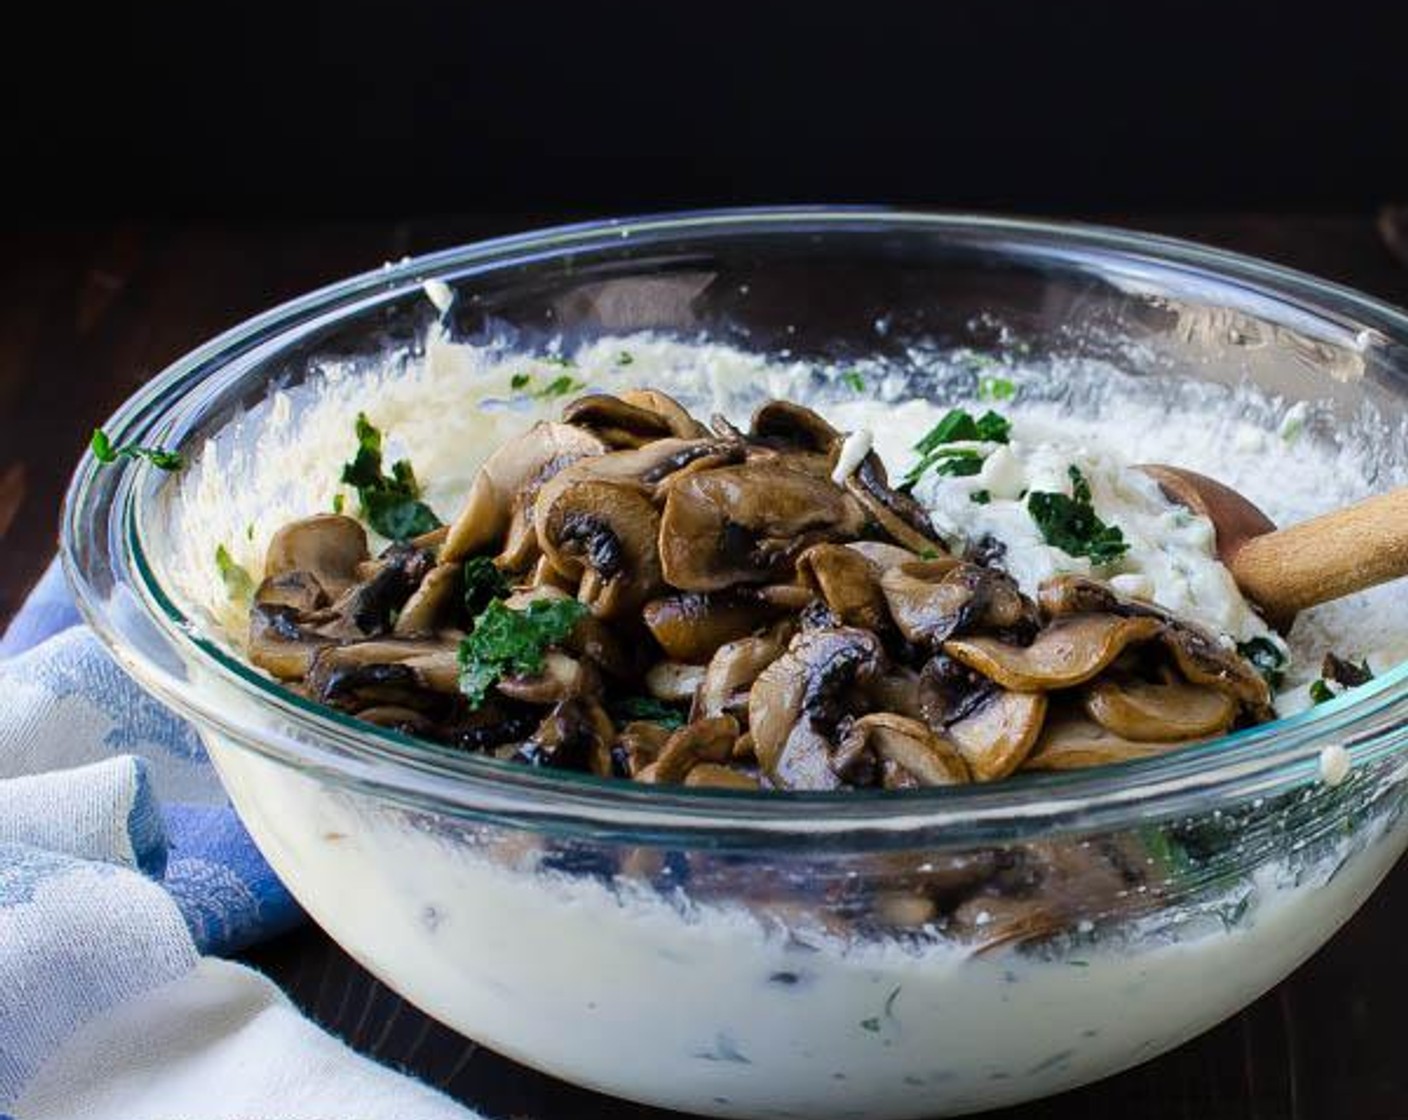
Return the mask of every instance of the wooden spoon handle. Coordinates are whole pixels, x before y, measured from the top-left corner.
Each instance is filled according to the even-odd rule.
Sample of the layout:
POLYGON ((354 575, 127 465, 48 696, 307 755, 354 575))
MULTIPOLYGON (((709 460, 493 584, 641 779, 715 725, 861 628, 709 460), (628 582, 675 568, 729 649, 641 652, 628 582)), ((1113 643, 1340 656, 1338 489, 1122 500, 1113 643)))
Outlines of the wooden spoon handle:
POLYGON ((1245 540, 1225 561, 1241 590, 1271 619, 1288 619, 1299 611, 1408 574, 1408 486, 1292 526, 1245 540))

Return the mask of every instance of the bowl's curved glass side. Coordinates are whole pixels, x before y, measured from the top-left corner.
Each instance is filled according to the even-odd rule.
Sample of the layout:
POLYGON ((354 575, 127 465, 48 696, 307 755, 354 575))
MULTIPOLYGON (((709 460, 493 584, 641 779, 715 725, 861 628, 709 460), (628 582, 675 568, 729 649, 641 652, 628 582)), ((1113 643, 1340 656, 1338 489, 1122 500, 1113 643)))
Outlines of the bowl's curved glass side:
POLYGON ((1182 820, 1074 837, 936 853, 929 849, 801 854, 766 849, 720 853, 632 842, 581 841, 406 809, 318 781, 214 737, 207 741, 241 815, 275 868, 315 919, 371 971, 434 1017, 518 1060, 570 1080, 651 1104, 727 1116, 933 1116, 1013 1103, 1069 1088, 1155 1056, 1214 1024, 1277 982, 1314 951, 1362 902, 1408 844, 1403 767, 1389 762, 1338 787, 1182 820))

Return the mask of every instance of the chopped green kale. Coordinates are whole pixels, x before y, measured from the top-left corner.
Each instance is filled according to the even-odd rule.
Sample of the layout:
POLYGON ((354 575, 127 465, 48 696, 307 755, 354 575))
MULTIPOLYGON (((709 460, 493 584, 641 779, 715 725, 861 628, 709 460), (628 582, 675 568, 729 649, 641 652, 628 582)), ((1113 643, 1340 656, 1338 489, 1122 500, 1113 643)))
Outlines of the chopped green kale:
POLYGON ((1073 465, 1068 468, 1073 486, 1073 495, 1069 496, 1056 492, 1031 492, 1027 499, 1028 511, 1047 543, 1072 555, 1089 557, 1096 565, 1107 565, 1122 557, 1129 547, 1120 528, 1101 521, 1094 509, 1089 484, 1078 468, 1073 465))
POLYGON ((459 686, 472 708, 481 706, 490 687, 504 676, 537 674, 543 670, 545 649, 565 639, 589 609, 575 599, 536 600, 522 610, 514 610, 496 598, 476 617, 472 632, 461 641, 458 651, 459 686))
POLYGON ((853 369, 841 373, 839 379, 846 386, 856 393, 860 393, 865 390, 866 384, 864 377, 861 373, 853 369))
POLYGON ((402 459, 392 464, 390 476, 383 474, 382 435, 363 413, 359 413, 356 423, 358 450, 353 460, 344 465, 340 481, 357 489, 360 503, 360 514, 377 533, 392 540, 405 540, 432 531, 443 523, 426 504, 419 500, 420 488, 409 461, 402 459))
POLYGON ((503 574, 488 556, 472 556, 463 565, 463 601, 468 615, 472 618, 482 613, 493 600, 506 598, 509 593, 509 585, 503 574))
POLYGON ((95 429, 90 440, 90 448, 98 462, 105 465, 111 464, 122 458, 146 460, 159 469, 166 471, 177 471, 185 464, 180 453, 158 447, 151 447, 132 444, 114 446, 105 431, 100 428, 95 429))
POLYGON ((520 390, 528 386, 531 380, 531 376, 526 373, 519 373, 512 375, 510 381, 511 389, 520 390))

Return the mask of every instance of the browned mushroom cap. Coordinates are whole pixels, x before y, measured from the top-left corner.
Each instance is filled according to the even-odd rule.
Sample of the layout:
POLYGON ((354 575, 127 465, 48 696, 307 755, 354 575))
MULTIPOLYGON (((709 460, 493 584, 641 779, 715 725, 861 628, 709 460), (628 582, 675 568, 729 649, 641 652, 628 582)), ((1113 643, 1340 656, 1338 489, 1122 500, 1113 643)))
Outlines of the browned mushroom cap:
POLYGON ((584 696, 573 696, 558 703, 542 721, 531 737, 516 750, 516 757, 533 766, 587 771, 603 778, 612 774, 611 746, 615 738, 615 729, 609 717, 595 700, 584 696))
POLYGON ((652 666, 645 674, 644 682, 650 695, 665 702, 676 703, 692 702, 704 678, 706 670, 704 666, 673 661, 661 661, 652 666))
POLYGON ((707 662, 721 645, 749 634, 777 613, 776 609, 754 598, 745 598, 728 593, 706 593, 686 592, 666 596, 646 603, 642 612, 645 623, 652 635, 671 659, 686 662, 707 662))
POLYGON ((541 485, 563 468, 587 456, 602 455, 609 449, 596 435, 574 425, 542 421, 529 430, 501 446, 480 466, 462 512, 452 525, 439 555, 442 561, 462 560, 468 556, 497 549, 509 527, 516 510, 528 510, 541 485))
POLYGON ((867 693, 872 702, 871 707, 878 711, 895 713, 913 719, 925 719, 920 690, 920 674, 904 665, 892 665, 887 671, 876 676, 867 687, 867 693))
POLYGON ((897 544, 920 554, 946 551, 922 506, 909 495, 890 487, 884 465, 874 452, 869 452, 845 483, 846 489, 857 498, 870 516, 897 544))
POLYGON ((812 409, 787 401, 772 400, 759 408, 753 415, 750 428, 750 441, 768 446, 806 451, 821 455, 830 455, 840 438, 840 433, 812 409))
POLYGON ((530 564, 543 542, 537 525, 542 515, 542 507, 538 499, 550 483, 559 489, 588 479, 634 486, 654 501, 659 487, 684 474, 741 460, 743 452, 736 444, 715 440, 684 440, 671 437, 657 439, 645 445, 588 457, 564 468, 539 490, 515 500, 515 508, 503 550, 497 562, 508 570, 521 570, 530 564))
POLYGON ((917 644, 932 646, 952 635, 979 616, 984 606, 986 582, 964 570, 983 571, 952 557, 942 557, 932 560, 914 560, 888 569, 881 576, 880 587, 889 615, 906 639, 917 644))
POLYGON ((854 722, 841 744, 839 754, 850 754, 862 749, 871 753, 881 764, 882 783, 888 788, 961 784, 970 780, 968 767, 955 745, 932 731, 921 722, 888 712, 881 712, 864 716, 854 722))
POLYGON ((692 417, 680 403, 666 393, 652 389, 632 389, 621 394, 621 399, 628 404, 651 411, 664 418, 670 428, 670 435, 682 439, 702 439, 709 435, 708 428, 692 417))
POLYGON ((599 676, 590 665, 557 650, 549 650, 544 653, 542 672, 530 675, 511 675, 500 678, 495 686, 499 693, 512 699, 533 704, 545 705, 576 696, 589 696, 599 693, 601 685, 599 676))
POLYGON ((670 732, 658 723, 647 721, 633 721, 626 724, 618 735, 612 751, 619 761, 617 771, 624 767, 627 776, 633 777, 655 760, 670 738, 670 732))
POLYGON ((425 714, 406 707, 394 705, 379 705, 359 710, 356 714, 359 719, 375 725, 400 731, 405 734, 427 736, 434 733, 435 723, 425 714))
POLYGON ((848 543, 845 547, 863 556, 871 565, 877 576, 887 570, 907 562, 919 560, 919 556, 912 551, 889 542, 874 540, 861 540, 848 543))
POLYGON ((850 689, 865 686, 883 668, 884 656, 878 639, 868 631, 845 627, 804 631, 792 640, 786 652, 760 674, 749 695, 749 727, 758 764, 776 787, 796 789, 833 789, 839 781, 830 767, 828 738, 844 711, 850 689))
POLYGON ((403 543, 395 543, 384 551, 366 579, 350 586, 327 610, 304 621, 320 635, 340 641, 360 641, 370 636, 384 634, 391 629, 395 616, 401 611, 434 565, 430 554, 403 543))
POLYGON ((620 481, 574 472, 563 472, 546 484, 538 496, 535 516, 539 546, 556 567, 571 578, 581 578, 577 596, 601 619, 612 619, 632 612, 661 589, 662 579, 657 544, 661 523, 646 487, 634 481, 620 481))
POLYGON ((671 483, 678 476, 691 472, 743 461, 744 449, 736 442, 717 439, 701 439, 695 440, 664 437, 640 447, 617 450, 583 460, 564 470, 575 478, 590 476, 614 481, 633 482, 652 489, 671 483))
POLYGON ((922 717, 932 728, 941 729, 974 711, 997 691, 997 686, 982 674, 941 653, 927 661, 918 674, 917 699, 922 717))
POLYGON ((1263 677, 1233 648, 1226 648, 1213 636, 1200 628, 1178 620, 1164 626, 1162 636, 1178 667, 1191 683, 1209 686, 1234 698, 1247 706, 1259 722, 1274 718, 1269 686, 1263 677))
POLYGON ((1163 632, 1164 626, 1158 619, 1104 615, 1074 615, 1061 618, 1040 632, 1030 647, 1015 646, 993 638, 975 637, 948 640, 942 644, 945 653, 1008 689, 1025 692, 1065 688, 1090 680, 1110 665, 1130 644, 1145 641, 1163 632))
POLYGON ((262 605, 256 603, 251 610, 247 649, 251 662, 281 680, 298 680, 306 675, 317 652, 331 640, 306 630, 300 623, 297 611, 290 607, 281 605, 262 605))
POLYGON ((419 643, 423 651, 403 662, 417 671, 427 688, 439 692, 455 695, 460 693, 459 684, 460 668, 457 654, 459 641, 462 635, 451 636, 446 645, 447 633, 443 632, 436 637, 440 643, 437 647, 427 650, 424 643, 419 643))
MULTIPOLYGON (((439 659, 448 658, 450 664, 454 666, 457 642, 441 638, 417 640, 397 638, 380 638, 325 647, 317 656, 319 671, 323 672, 376 665, 403 664, 416 668, 423 667, 438 672, 439 659)), ((452 681, 450 689, 438 687, 442 682, 437 681, 436 691, 458 691, 452 681)), ((430 688, 430 683, 422 673, 422 681, 430 688)))
POLYGON ((1025 761, 1041 733, 1047 709, 1046 694, 1000 691, 970 713, 946 727, 947 735, 957 747, 976 780, 987 782, 1007 777, 1025 761))
POLYGON ((1043 581, 1038 588, 1038 605, 1044 614, 1053 618, 1072 614, 1095 613, 1124 614, 1148 614, 1164 617, 1162 612, 1145 604, 1123 598, 1107 584, 1086 576, 1067 574, 1050 577, 1043 581))
POLYGON ((328 605, 328 597, 322 585, 310 571, 294 570, 266 577, 255 591, 253 603, 268 607, 286 607, 299 616, 306 616, 328 605))
POLYGON ((278 530, 271 540, 266 553, 265 566, 266 577, 297 571, 311 572, 329 597, 335 599, 344 593, 357 579, 357 565, 368 558, 367 536, 362 526, 352 518, 338 514, 321 514, 291 522, 278 530))
POLYGON ((1038 621, 1034 606, 1022 595, 1010 577, 996 570, 946 557, 935 560, 906 562, 884 572, 880 585, 890 614, 907 640, 929 649, 966 630, 979 626, 990 629, 1036 631, 1038 621))
POLYGON ((790 626, 782 623, 767 634, 745 637, 720 646, 709 661, 703 681, 696 693, 693 713, 695 718, 715 716, 727 712, 736 714, 747 711, 750 690, 759 675, 782 654, 791 636, 790 626))
POLYGON ((1098 724, 1114 734, 1136 741, 1161 742, 1184 740, 1220 733, 1232 725, 1237 713, 1237 702, 1229 695, 1211 687, 1180 683, 1157 683, 1103 679, 1093 683, 1084 691, 1083 704, 1086 713, 1098 724))
POLYGON ((306 677, 306 686, 316 698, 333 706, 356 712, 365 708, 388 705, 409 708, 436 717, 448 714, 454 702, 438 690, 430 688, 425 678, 409 659, 415 655, 418 643, 390 641, 372 641, 323 648, 314 656, 306 677))
POLYGON ((577 425, 593 432, 613 449, 636 448, 658 439, 674 434, 670 422, 656 411, 633 404, 607 393, 596 393, 579 398, 565 406, 562 415, 563 422, 577 425))
POLYGON ((397 636, 413 636, 431 633, 447 623, 454 603, 459 592, 462 566, 459 562, 440 563, 428 572, 402 608, 392 629, 397 636))
POLYGON ((533 587, 549 586, 563 591, 565 595, 570 595, 575 592, 576 582, 557 570, 550 560, 545 556, 539 554, 528 582, 533 587))
POLYGON ((812 546, 799 556, 797 562, 797 574, 800 582, 814 589, 822 598, 833 615, 841 624, 873 630, 889 629, 890 617, 879 585, 880 573, 865 555, 847 545, 823 543, 812 546))
POLYGON ((1193 683, 1208 685, 1226 693, 1247 706, 1258 721, 1273 718, 1269 687, 1259 673, 1243 658, 1201 627, 1173 616, 1161 608, 1121 596, 1107 585, 1088 577, 1070 575, 1051 578, 1042 584, 1038 597, 1042 611, 1053 617, 1082 612, 1098 612, 1159 619, 1166 624, 1161 636, 1182 673, 1193 683))
POLYGON ((654 762, 643 769, 637 776, 637 780, 657 784, 678 784, 684 781, 695 765, 702 762, 722 764, 728 761, 739 732, 738 722, 730 716, 725 715, 696 721, 686 725, 673 733, 654 762))
POLYGON ((1055 770, 1078 769, 1155 756, 1190 744, 1188 740, 1174 742, 1137 741, 1123 737, 1078 714, 1066 712, 1052 718, 1045 727, 1039 742, 1023 764, 1025 770, 1055 770))
POLYGON ((818 541, 855 539, 864 527, 864 512, 856 502, 825 479, 787 466, 784 456, 698 472, 670 484, 660 530, 660 556, 666 582, 685 591, 717 591, 737 583, 768 583, 790 573, 795 557, 818 541))

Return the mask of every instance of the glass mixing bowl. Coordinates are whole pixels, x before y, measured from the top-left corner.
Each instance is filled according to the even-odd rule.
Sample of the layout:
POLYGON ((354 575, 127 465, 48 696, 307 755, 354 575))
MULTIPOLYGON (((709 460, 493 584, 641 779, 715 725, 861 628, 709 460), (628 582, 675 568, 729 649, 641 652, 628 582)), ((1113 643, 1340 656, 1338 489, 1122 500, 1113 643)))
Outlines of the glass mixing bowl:
MULTIPOLYGON (((1365 900, 1408 843, 1402 812, 1408 773, 1408 665, 1310 712, 1145 762, 985 785, 895 793, 761 794, 640 786, 468 757, 354 721, 293 695, 242 662, 209 614, 172 580, 174 479, 142 466, 100 470, 88 460, 77 470, 63 519, 63 559, 84 614, 134 677, 198 728, 241 816, 270 862, 312 916, 371 972, 434 1017, 517 1060, 586 1086, 657 1105, 724 1116, 913 1117, 977 1110, 1060 1091, 1155 1056, 1233 1013, 1297 967, 1365 900), (1329 785, 1317 763, 1327 746, 1350 752, 1349 779, 1329 785), (952 911, 942 899, 987 884, 952 911)), ((1382 482, 1404 475, 1400 433, 1408 407, 1408 319, 1358 294, 1266 264, 1163 239, 1083 227, 871 210, 802 209, 704 213, 578 225, 431 254, 329 287, 253 319, 176 363, 125 405, 107 425, 112 438, 199 451, 206 442, 334 366, 352 378, 417 360, 436 313, 421 284, 435 278, 454 289, 453 333, 539 351, 550 342, 648 329, 822 361, 903 359, 915 341, 976 355, 1014 352, 1059 394, 1065 369, 1118 369, 1172 396, 1191 383, 1259 387, 1287 401, 1316 400, 1325 439, 1380 439, 1382 482)))

